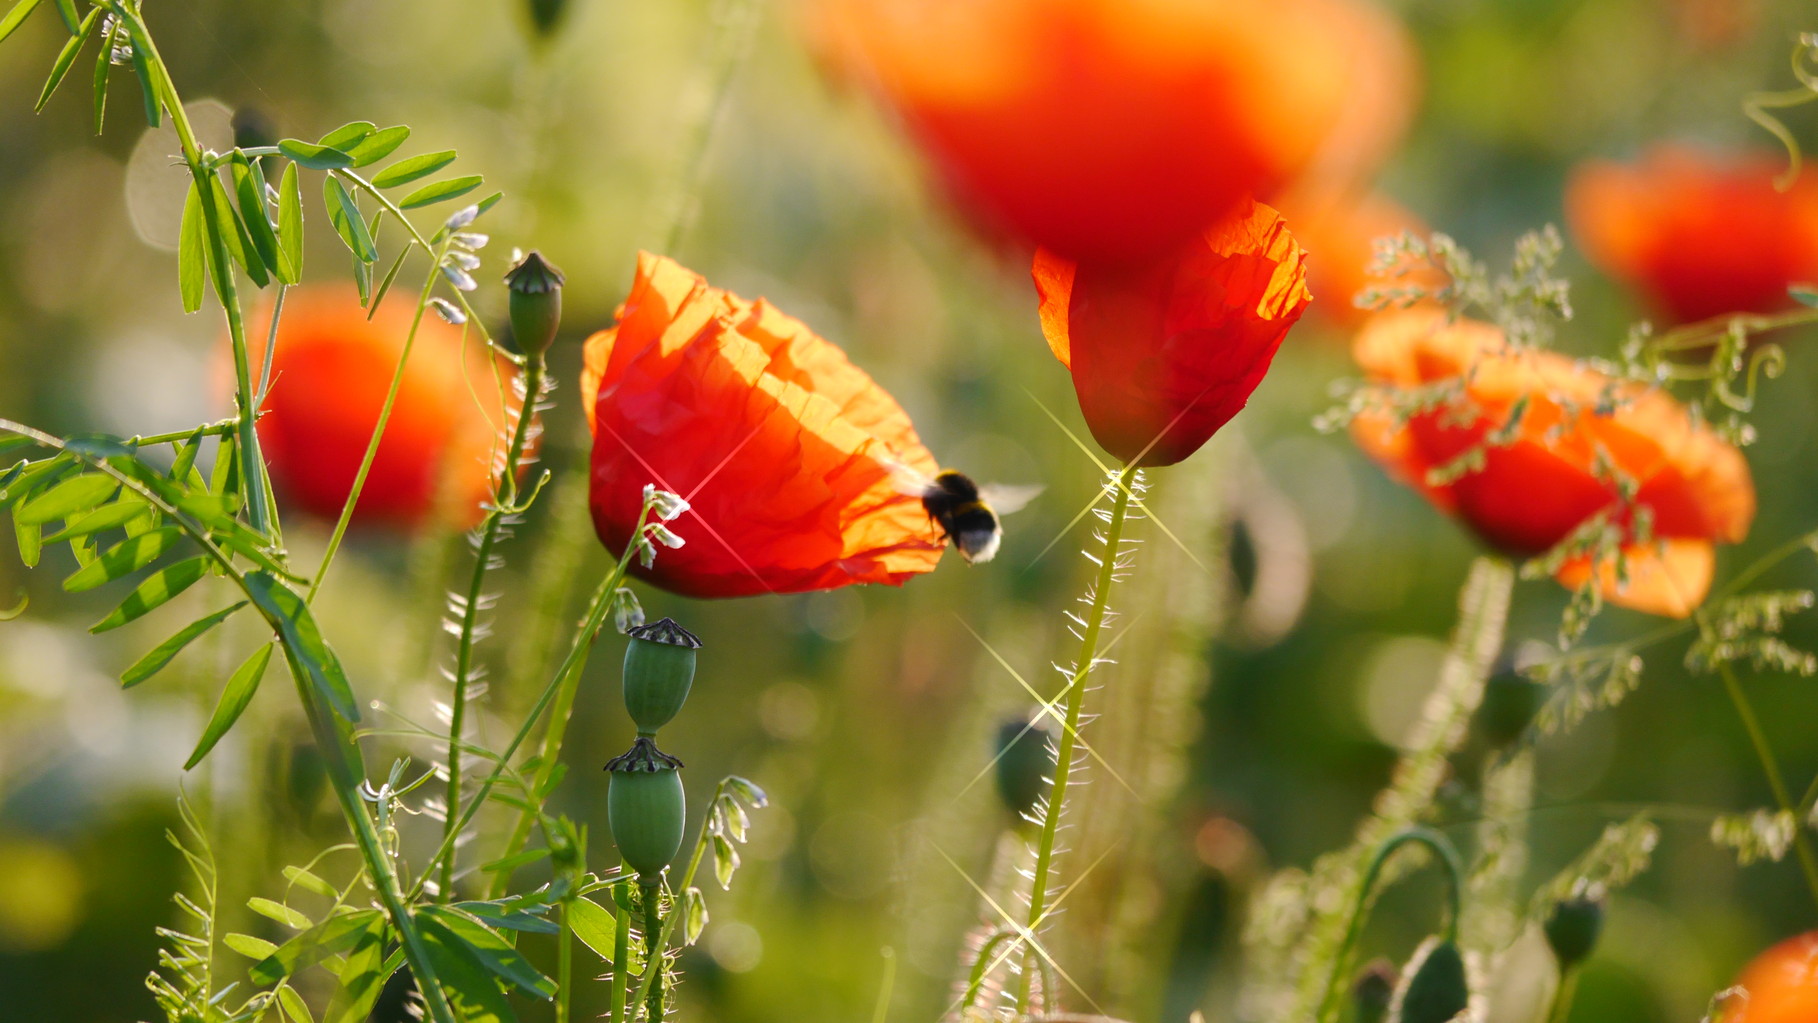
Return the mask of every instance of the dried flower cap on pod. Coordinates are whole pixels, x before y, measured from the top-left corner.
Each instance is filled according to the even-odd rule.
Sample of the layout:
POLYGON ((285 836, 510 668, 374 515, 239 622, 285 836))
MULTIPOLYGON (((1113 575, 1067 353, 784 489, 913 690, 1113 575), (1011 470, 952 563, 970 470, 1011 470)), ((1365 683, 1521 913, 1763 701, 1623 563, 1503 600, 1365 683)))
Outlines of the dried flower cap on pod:
POLYGON ((510 269, 504 279, 510 292, 509 303, 510 321, 514 338, 520 350, 528 354, 540 354, 546 351, 555 338, 561 320, 561 290, 565 280, 564 274, 533 249, 510 269))
POLYGON ((1458 947, 1453 941, 1428 939, 1431 943, 1417 953, 1409 965, 1409 979, 1401 994, 1399 1007, 1394 1016, 1401 1023, 1448 1023, 1469 1006, 1469 990, 1466 967, 1458 947))
POLYGON ((626 708, 642 735, 650 735, 674 718, 686 700, 694 677, 699 639, 668 617, 630 630, 623 670, 623 691, 626 708))
POLYGON ((1556 904, 1543 927, 1545 936, 1562 970, 1570 969, 1588 958, 1595 946, 1601 931, 1604 917, 1604 897, 1601 890, 1593 888, 1556 904))

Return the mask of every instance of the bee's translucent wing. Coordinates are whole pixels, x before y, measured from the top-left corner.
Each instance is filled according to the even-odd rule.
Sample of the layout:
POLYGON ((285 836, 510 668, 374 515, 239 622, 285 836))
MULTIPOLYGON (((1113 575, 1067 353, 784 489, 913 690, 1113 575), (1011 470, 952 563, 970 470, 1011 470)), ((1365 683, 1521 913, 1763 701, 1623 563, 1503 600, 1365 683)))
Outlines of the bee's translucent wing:
POLYGON ((935 485, 934 479, 898 460, 887 458, 882 461, 890 473, 893 485, 897 491, 903 494, 920 498, 928 492, 929 488, 935 485))
POLYGON ((1041 485, 1009 485, 991 484, 980 487, 980 496, 984 503, 1001 516, 1018 511, 1046 489, 1041 485))

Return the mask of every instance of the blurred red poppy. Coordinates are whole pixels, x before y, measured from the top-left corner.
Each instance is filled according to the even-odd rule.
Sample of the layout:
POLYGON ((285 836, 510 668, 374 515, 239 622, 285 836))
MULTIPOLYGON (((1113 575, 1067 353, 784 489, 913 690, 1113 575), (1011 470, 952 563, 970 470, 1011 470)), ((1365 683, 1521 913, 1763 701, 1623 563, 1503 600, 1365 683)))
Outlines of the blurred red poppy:
POLYGON ((1370 310, 1357 306, 1357 298, 1367 290, 1418 286, 1432 291, 1446 284, 1445 274, 1427 263, 1383 273, 1373 272, 1376 240, 1409 232, 1425 238, 1427 225, 1392 199, 1375 192, 1296 190, 1278 203, 1298 242, 1306 249, 1309 284, 1316 298, 1312 306, 1313 312, 1335 325, 1356 328, 1371 316, 1370 310))
MULTIPOLYGON (((258 431, 278 497, 323 520, 339 517, 366 450, 411 326, 413 311, 398 300, 382 304, 370 320, 352 286, 310 286, 291 289, 286 298, 272 361, 271 385, 258 431)), ((457 530, 477 524, 492 490, 493 456, 507 412, 499 388, 509 385, 510 364, 499 360, 499 377, 489 368, 483 345, 431 314, 422 320, 387 428, 355 509, 353 522, 407 528, 433 523, 457 530)), ((248 328, 250 356, 257 372, 269 326, 269 310, 248 328)))
MULTIPOLYGON (((1685 617, 1703 600, 1713 578, 1715 542, 1734 543, 1746 537, 1757 501, 1748 466, 1739 450, 1692 420, 1689 411, 1659 390, 1619 383, 1555 352, 1508 350, 1500 329, 1468 319, 1449 322, 1445 310, 1431 308, 1378 313, 1357 336, 1354 353, 1372 383, 1404 391, 1458 386, 1460 395, 1399 424, 1388 410, 1370 411, 1354 420, 1353 433, 1360 446, 1397 477, 1470 526, 1489 546, 1521 558, 1549 551, 1598 514, 1607 513, 1626 538, 1627 585, 1620 585, 1609 559, 1595 566, 1606 600, 1663 616, 1685 617), (1483 453, 1482 465, 1446 483, 1433 483, 1428 473, 1455 464, 1476 449, 1483 453), (1595 470, 1601 461, 1635 483, 1635 497, 1625 508, 1614 479, 1595 470), (1520 402, 1524 405, 1511 444, 1488 444, 1491 432, 1505 428, 1520 402), (1633 519, 1642 508, 1651 515, 1654 542, 1639 542, 1633 519)), ((1568 587, 1582 586, 1594 569, 1587 555, 1568 562, 1557 576, 1568 587)))
POLYGON ((1788 939, 1768 949, 1746 966, 1736 983, 1744 993, 1730 997, 1722 1017, 1723 1023, 1807 1023, 1818 1018, 1818 931, 1788 939))
POLYGON ((823 47, 835 69, 874 88, 902 117, 954 197, 992 234, 1003 233, 1071 258, 1103 261, 1144 258, 1169 249, 1254 196, 1266 194, 1312 166, 1379 161, 1384 139, 1399 134, 1413 90, 1412 52, 1399 25, 1377 8, 1354 0, 1202 0, 821 0, 812 7, 823 47))
POLYGON ((1777 153, 1749 153, 1720 158, 1683 146, 1661 144, 1632 165, 1596 160, 1575 170, 1566 194, 1568 222, 1589 259, 1603 271, 1640 292, 1664 319, 1677 324, 1734 312, 1769 312, 1789 306, 1789 284, 1818 281, 1818 173, 1807 170, 1783 193, 1775 188, 1775 179, 1785 169, 1785 157, 1777 153))
POLYGON ((622 552, 632 536, 647 483, 681 495, 692 507, 674 525, 687 544, 659 554, 652 568, 633 571, 664 589, 701 598, 838 588, 852 583, 900 583, 935 566, 944 547, 919 500, 900 491, 892 466, 932 476, 939 468, 898 403, 833 345, 761 299, 752 302, 708 285, 701 276, 668 259, 640 252, 636 279, 614 326, 588 338, 581 386, 595 434, 590 501, 596 530, 608 549, 622 552))
POLYGON ((1159 259, 1136 264, 1079 263, 1041 249, 1033 264, 1043 331, 1054 354, 1069 368, 1086 422, 1101 446, 1125 462, 1151 466, 1170 465, 1191 455, 1242 408, 1266 372, 1282 338, 1312 300, 1305 282, 1305 255, 1275 210, 1254 202, 1159 259))

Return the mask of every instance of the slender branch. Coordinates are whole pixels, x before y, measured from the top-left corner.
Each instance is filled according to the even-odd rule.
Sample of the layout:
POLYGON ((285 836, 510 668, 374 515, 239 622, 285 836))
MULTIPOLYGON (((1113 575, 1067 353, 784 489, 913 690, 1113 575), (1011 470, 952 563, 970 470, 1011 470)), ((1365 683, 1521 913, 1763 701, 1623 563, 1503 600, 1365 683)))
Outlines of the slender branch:
POLYGON ((1087 681, 1095 665, 1099 639, 1120 553, 1122 534, 1133 495, 1126 478, 1136 470, 1126 466, 1109 474, 1116 491, 1105 535, 1104 548, 1090 610, 1081 639, 1081 649, 1066 689, 1065 719, 1057 753, 1054 778, 1040 834, 1030 893, 1027 929, 1032 939, 1025 949, 1016 1002, 1017 1015, 1028 1014, 1036 954, 1032 934, 1043 920, 1059 821, 1064 812, 1087 681))
POLYGON ((1726 691, 1742 722, 1763 769, 1779 809, 1794 817, 1793 841, 1795 850, 1808 887, 1814 899, 1818 902, 1818 858, 1815 854, 1805 826, 1791 800, 1788 788, 1757 716, 1731 665, 1724 661, 1719 667, 1726 691))
POLYGON ((609 1023, 623 1023, 627 1003, 630 919, 629 913, 621 906, 617 906, 618 911, 615 915, 615 938, 610 997, 609 1023))
POLYGON ((1577 968, 1567 968, 1562 970, 1557 984, 1554 990, 1546 1018, 1547 1023, 1565 1023, 1569 1019, 1571 1006, 1574 999, 1577 980, 1577 968))

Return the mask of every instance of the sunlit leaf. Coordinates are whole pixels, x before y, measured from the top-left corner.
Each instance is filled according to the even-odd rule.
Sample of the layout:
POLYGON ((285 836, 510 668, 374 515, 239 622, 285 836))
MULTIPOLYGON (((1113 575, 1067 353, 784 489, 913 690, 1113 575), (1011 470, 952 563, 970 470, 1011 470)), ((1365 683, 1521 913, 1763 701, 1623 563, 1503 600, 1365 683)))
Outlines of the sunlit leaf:
POLYGON ((8 11, 4 16, 0 16, 0 42, 4 42, 34 10, 38 6, 39 0, 19 0, 8 11))
POLYGON ((27 524, 14 519, 14 528, 20 561, 28 568, 36 567, 39 561, 41 552, 41 526, 34 524, 27 524))
POLYGON ((270 575, 262 571, 250 573, 245 577, 246 587, 255 604, 284 637, 287 647, 307 674, 312 685, 346 721, 358 722, 359 714, 349 682, 337 657, 321 636, 308 607, 300 596, 270 575))
POLYGON ((401 249, 377 290, 371 297, 368 303, 368 319, 374 315, 387 294, 403 265, 405 259, 414 247, 414 242, 401 249))
POLYGON ((301 279, 303 263, 303 215, 299 176, 296 163, 286 165, 279 188, 279 224, 280 252, 279 277, 287 284, 296 285, 301 279))
POLYGON ((202 210, 199 190, 192 180, 184 205, 180 225, 178 256, 179 287, 183 307, 186 313, 195 313, 200 309, 203 300, 208 244, 206 225, 202 210))
POLYGON ((74 0, 56 0, 57 9, 64 22, 67 29, 72 35, 80 31, 81 19, 74 0))
POLYGON ((249 970, 249 981, 262 986, 274 984, 332 955, 338 955, 350 949, 377 924, 382 934, 384 920, 379 910, 363 910, 332 916, 282 945, 265 959, 249 970))
POLYGON ((231 168, 242 219, 250 239, 252 249, 262 263, 282 280, 281 261, 277 237, 271 225, 266 202, 267 186, 260 164, 237 151, 233 154, 231 168))
POLYGON ((686 946, 695 944, 703 931, 708 919, 703 896, 698 887, 690 886, 684 892, 682 909, 684 916, 684 939, 686 946))
POLYGON ((611 968, 616 938, 616 921, 608 910, 587 898, 576 898, 567 905, 567 923, 574 936, 608 963, 611 968))
POLYGON ((281 153, 298 165, 317 170, 330 170, 348 167, 352 165, 352 157, 340 150, 295 139, 284 139, 277 144, 281 153))
POLYGON ((536 970, 503 936, 472 917, 446 906, 426 906, 416 914, 426 932, 438 928, 444 930, 462 946, 488 971, 526 992, 548 999, 554 995, 556 987, 553 981, 536 970))
POLYGON ((82 592, 130 574, 148 565, 181 541, 183 535, 179 527, 169 526, 132 537, 120 542, 105 552, 93 563, 77 571, 64 580, 63 587, 70 592, 82 592))
POLYGON ((402 160, 379 172, 371 179, 374 186, 380 188, 391 188, 411 182, 434 173, 452 163, 457 155, 454 149, 423 154, 402 160))
POLYGON ((245 223, 234 206, 219 175, 211 172, 208 177, 215 207, 217 224, 221 243, 235 263, 241 266, 256 285, 262 288, 270 282, 265 266, 259 258, 245 223))
POLYGON ((64 528, 44 538, 45 543, 63 542, 122 526, 147 512, 151 507, 144 499, 132 494, 124 494, 119 500, 82 514, 66 522, 64 528))
POLYGON ((114 34, 110 32, 102 38, 92 78, 93 131, 97 135, 103 134, 106 106, 106 92, 111 72, 114 34))
POLYGON ((333 885, 305 868, 293 865, 284 867, 282 874, 291 883, 317 894, 334 899, 339 893, 333 885))
POLYGON ((372 121, 356 121, 340 126, 320 138, 316 144, 321 147, 337 150, 351 155, 351 150, 369 136, 376 127, 372 121))
MULTIPOLYGON (((221 737, 228 732, 248 705, 256 691, 270 661, 274 647, 269 642, 261 647, 238 668, 230 678, 196 747, 184 766, 185 771, 192 769, 204 759, 221 737)), ((308 920, 295 913, 295 919, 303 919, 303 923, 291 926, 307 927, 308 920)))
POLYGON ((550 851, 546 847, 521 851, 512 855, 483 864, 481 870, 485 872, 513 871, 522 866, 542 860, 550 855, 550 851))
POLYGON ((399 204, 402 209, 411 209, 430 205, 458 197, 471 191, 483 183, 483 177, 479 175, 469 175, 444 180, 426 185, 408 194, 399 204))
POLYGON ((15 512, 16 521, 28 524, 41 524, 57 519, 66 518, 94 507, 108 500, 120 485, 113 477, 99 473, 88 473, 66 480, 25 502, 15 512))
POLYGON ((323 1017, 325 1023, 365 1023, 390 974, 386 968, 385 943, 386 930, 383 918, 374 915, 362 931, 355 932, 352 950, 340 972, 340 986, 335 993, 323 1017))
POLYGON ((503 991, 474 953, 456 936, 433 921, 425 919, 421 930, 433 968, 459 1018, 469 1023, 516 1023, 516 1018, 503 991))
POLYGON ((362 215, 352 196, 338 178, 331 175, 324 180, 324 201, 334 229, 353 254, 363 263, 373 263, 377 257, 377 251, 362 215))
POLYGON ((284 1014, 291 1023, 316 1023, 304 1000, 293 988, 286 986, 277 991, 277 1000, 284 1014))
POLYGON ((283 904, 265 897, 253 897, 248 900, 247 905, 254 912, 287 926, 300 930, 310 928, 312 923, 306 915, 283 904))
POLYGON ((353 160, 352 167, 360 167, 367 166, 388 156, 406 141, 410 134, 409 126, 398 125, 374 131, 356 145, 345 149, 353 160))
POLYGON ((101 8, 90 9, 89 15, 81 21, 79 28, 65 44, 55 61, 34 108, 38 112, 42 111, 71 68, 82 47, 90 37, 99 19, 101 8))
POLYGON ((740 862, 739 854, 730 841, 724 835, 710 835, 711 841, 716 879, 723 889, 729 889, 732 878, 740 862))
MULTIPOLYGON (((492 927, 524 932, 551 934, 559 933, 560 928, 551 919, 525 910, 509 908, 513 905, 522 904, 521 900, 513 903, 483 902, 469 902, 453 903, 454 907, 465 912, 492 927)), ((540 904, 533 907, 539 912, 547 909, 547 904, 540 904)))
POLYGON ((142 28, 132 17, 123 20, 131 41, 131 58, 136 76, 140 83, 145 116, 148 126, 158 128, 162 120, 160 92, 160 83, 155 69, 146 56, 150 49, 149 40, 142 28))
POLYGON ((236 933, 228 933, 222 937, 222 943, 234 951, 255 960, 261 960, 272 954, 278 947, 272 942, 246 934, 236 933))
POLYGON ((174 564, 147 577, 126 599, 122 604, 100 622, 90 628, 91 632, 98 633, 110 630, 140 617, 178 595, 205 575, 210 561, 207 556, 198 556, 174 564))
POLYGON ((245 606, 246 602, 242 601, 191 623, 144 656, 121 675, 123 687, 130 688, 150 678, 177 656, 186 646, 245 606))

